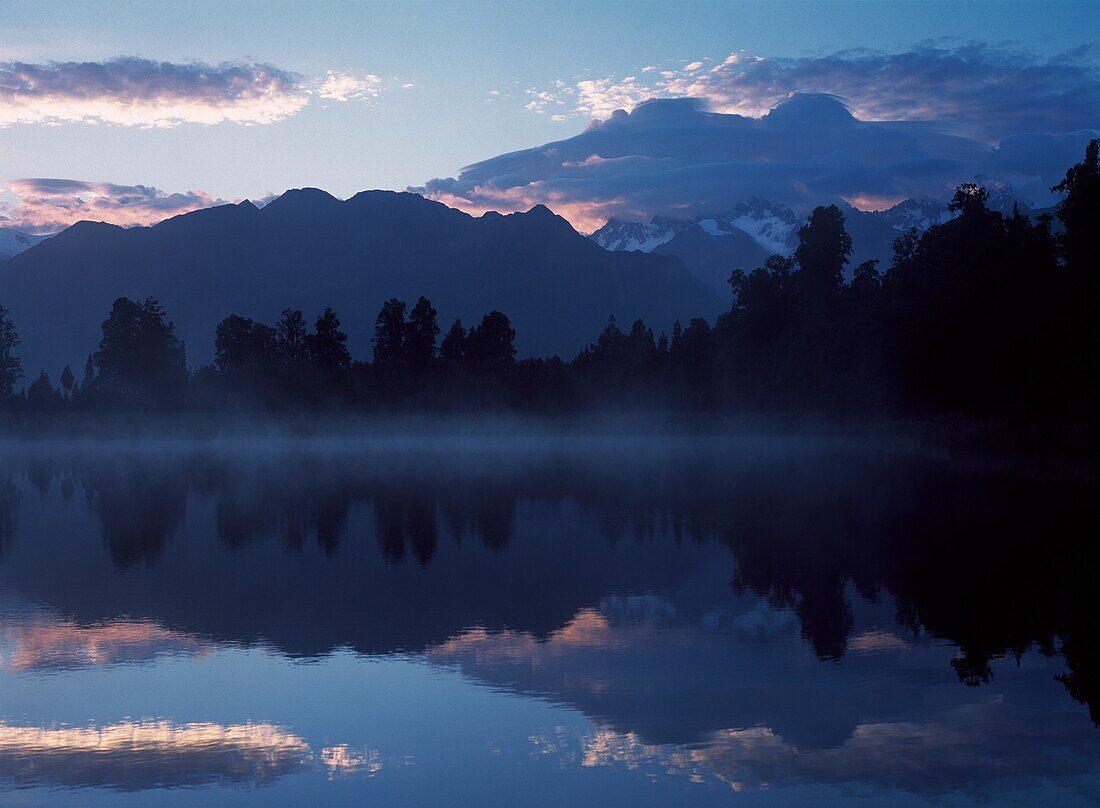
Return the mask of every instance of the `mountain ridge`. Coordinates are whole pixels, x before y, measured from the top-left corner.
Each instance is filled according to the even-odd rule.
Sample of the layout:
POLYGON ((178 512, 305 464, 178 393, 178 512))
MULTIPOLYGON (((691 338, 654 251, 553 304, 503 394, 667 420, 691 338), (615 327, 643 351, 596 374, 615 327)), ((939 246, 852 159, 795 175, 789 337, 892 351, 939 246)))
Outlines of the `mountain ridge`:
POLYGON ((21 350, 28 378, 42 367, 55 376, 66 363, 78 368, 98 344, 99 326, 116 296, 159 298, 187 346, 191 366, 212 361, 215 324, 232 313, 272 323, 284 307, 301 309, 310 320, 331 305, 344 322, 353 356, 369 359, 375 317, 383 301, 395 296, 412 304, 421 293, 433 300, 443 329, 456 317, 470 326, 494 308, 512 317, 520 355, 574 355, 597 335, 611 314, 626 322, 640 317, 657 329, 670 329, 674 320, 716 316, 726 305, 713 289, 690 275, 680 260, 671 256, 606 252, 543 205, 524 213, 476 217, 410 192, 365 191, 343 201, 316 189, 295 189, 260 209, 250 202, 218 206, 176 216, 149 227, 124 228, 84 221, 0 264, 0 288, 23 339, 21 350))

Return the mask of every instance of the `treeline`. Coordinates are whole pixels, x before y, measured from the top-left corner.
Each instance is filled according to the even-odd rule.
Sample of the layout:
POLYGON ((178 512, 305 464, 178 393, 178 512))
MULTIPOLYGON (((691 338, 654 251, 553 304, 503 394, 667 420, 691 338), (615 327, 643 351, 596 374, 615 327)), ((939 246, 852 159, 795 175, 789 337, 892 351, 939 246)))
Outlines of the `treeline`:
POLYGON ((0 306, 0 399, 31 412, 251 408, 417 409, 512 408, 560 412, 563 408, 610 405, 633 409, 806 409, 904 413, 956 412, 983 415, 1095 413, 1100 397, 1097 369, 1097 277, 1100 272, 1100 141, 1094 140, 1054 190, 1065 194, 1054 217, 989 211, 985 190, 971 183, 959 186, 950 205, 951 221, 899 237, 885 272, 872 260, 846 271, 853 246, 837 206, 816 208, 798 234, 799 244, 792 257, 772 256, 758 269, 732 271, 733 306, 712 325, 702 318, 659 334, 639 320, 624 331, 613 317, 596 340, 568 363, 559 358, 515 360, 514 328, 505 314, 493 311, 468 330, 458 320, 442 335, 435 308, 423 296, 412 306, 393 298, 377 314, 371 361, 354 361, 335 311, 327 308, 310 327, 300 311, 287 309, 273 326, 232 314, 216 327, 214 364, 189 374, 183 347, 157 301, 116 300, 102 327, 100 349, 86 360, 81 380, 66 366, 56 389, 44 371, 19 393, 18 335, 5 310, 0 306))

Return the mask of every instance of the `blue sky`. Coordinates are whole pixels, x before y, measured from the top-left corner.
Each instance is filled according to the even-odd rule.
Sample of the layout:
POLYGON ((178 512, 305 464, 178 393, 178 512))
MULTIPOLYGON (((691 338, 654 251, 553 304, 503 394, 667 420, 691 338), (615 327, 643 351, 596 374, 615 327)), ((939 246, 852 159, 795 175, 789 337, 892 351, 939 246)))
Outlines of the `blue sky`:
MULTIPOLYGON (((432 178, 456 177, 463 166, 495 155, 577 135, 605 112, 599 104, 579 113, 576 90, 583 81, 607 82, 605 97, 638 100, 647 90, 643 78, 699 62, 710 68, 730 56, 811 59, 854 48, 900 54, 929 39, 948 47, 980 41, 1042 61, 1090 44, 1100 29, 1100 3, 739 3, 297 3, 0 3, 0 93, 3 89, 3 65, 93 64, 131 57, 176 64, 260 63, 296 77, 297 85, 271 123, 181 121, 151 128, 145 119, 56 120, 43 117, 49 106, 9 111, 6 123, 0 94, 0 184, 23 178, 58 178, 161 189, 167 193, 200 191, 210 199, 256 198, 291 187, 318 186, 344 197, 364 188, 420 186, 432 178), (340 91, 323 92, 325 79, 347 77, 358 96, 339 101, 340 91), (540 103, 538 92, 555 99, 540 103)), ((9 209, 17 202, 10 187, 0 199, 9 209)), ((1077 59, 1096 65, 1095 51, 1077 59)))

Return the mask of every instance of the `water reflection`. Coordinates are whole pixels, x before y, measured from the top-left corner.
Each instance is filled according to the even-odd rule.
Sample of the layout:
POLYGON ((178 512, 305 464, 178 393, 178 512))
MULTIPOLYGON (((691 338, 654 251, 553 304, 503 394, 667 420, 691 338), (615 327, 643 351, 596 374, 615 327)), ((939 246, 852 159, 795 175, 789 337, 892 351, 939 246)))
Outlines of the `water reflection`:
MULTIPOLYGON (((1088 484, 1026 475, 976 461, 825 442, 728 440, 629 446, 394 451, 366 445, 322 452, 290 445, 215 453, 176 447, 119 452, 12 449, 0 461, 0 588, 0 668, 26 674, 145 663, 164 658, 199 659, 219 648, 261 648, 284 657, 321 659, 342 648, 370 657, 405 654, 499 691, 576 707, 595 723, 595 733, 533 734, 536 753, 585 770, 624 767, 740 788, 855 783, 933 797, 957 792, 986 799, 1005 786, 1053 782, 1093 798, 1100 741, 1075 701, 1098 713, 1096 632, 1089 620, 1098 501, 1088 484)), ((178 776, 161 772, 152 739, 132 758, 150 771, 139 775, 113 748, 67 767, 120 789, 229 779, 250 765, 238 744, 231 763, 203 763, 178 776), (101 762, 121 760, 117 774, 101 762)), ((0 777, 18 782, 43 769, 40 748, 83 749, 92 742, 75 730, 20 727, 0 724, 0 777), (19 732, 40 744, 18 746, 19 732)), ((381 772, 380 755, 333 738, 311 745, 299 736, 297 754, 272 754, 254 779, 276 776, 310 761, 334 777, 381 772)), ((188 726, 109 724, 95 737, 187 738, 188 726)), ((227 723, 219 737, 242 737, 227 723)))
POLYGON ((17 671, 45 671, 68 670, 83 667, 145 662, 165 654, 202 655, 209 644, 196 636, 170 630, 151 622, 121 619, 93 625, 81 625, 71 620, 46 613, 16 609, 10 603, 0 607, 0 666, 17 671))
POLYGON ((99 727, 47 728, 11 726, 0 723, 0 779, 23 785, 39 783, 77 787, 102 787, 127 791, 239 781, 261 782, 285 775, 310 759, 310 747, 299 737, 276 725, 254 724, 223 726, 212 723, 176 725, 166 721, 144 722, 125 722, 99 727))
POLYGON ((604 730, 577 740, 575 746, 560 738, 544 747, 568 762, 586 766, 653 767, 660 772, 697 779, 714 777, 738 791, 806 784, 858 784, 864 789, 873 786, 890 787, 931 798, 967 793, 988 800, 1010 788, 1020 788, 1055 780, 1074 789, 1091 802, 1100 797, 1095 778, 1097 744, 1090 731, 1068 715, 1037 722, 1032 714, 1001 704, 981 704, 957 708, 927 721, 860 724, 845 742, 832 748, 799 748, 765 726, 719 731, 692 748, 647 743, 639 734, 604 730))

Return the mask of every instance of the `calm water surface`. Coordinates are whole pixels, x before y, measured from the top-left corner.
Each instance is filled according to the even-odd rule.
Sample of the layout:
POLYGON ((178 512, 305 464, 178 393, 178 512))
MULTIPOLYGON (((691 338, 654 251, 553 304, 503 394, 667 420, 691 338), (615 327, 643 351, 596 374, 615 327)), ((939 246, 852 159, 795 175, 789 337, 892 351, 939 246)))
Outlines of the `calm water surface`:
POLYGON ((808 439, 730 439, 637 441, 384 441, 64 446, 9 444, 0 448, 0 805, 515 805, 1088 804, 1100 799, 1099 642, 1089 610, 1095 603, 1097 496, 1086 484, 1019 472, 986 460, 808 439))

